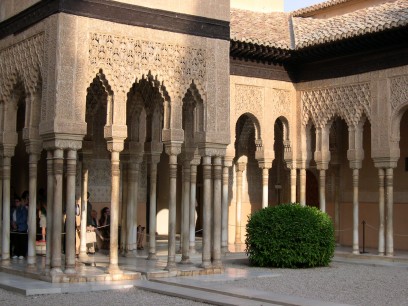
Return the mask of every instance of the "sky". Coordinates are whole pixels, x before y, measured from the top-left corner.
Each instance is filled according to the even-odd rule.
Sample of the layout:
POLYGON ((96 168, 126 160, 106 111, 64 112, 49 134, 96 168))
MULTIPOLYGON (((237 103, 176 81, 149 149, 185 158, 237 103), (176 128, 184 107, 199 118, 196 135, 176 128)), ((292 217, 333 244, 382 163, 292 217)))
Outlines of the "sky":
POLYGON ((284 10, 287 12, 310 6, 318 3, 325 2, 324 0, 285 0, 284 3, 284 10))

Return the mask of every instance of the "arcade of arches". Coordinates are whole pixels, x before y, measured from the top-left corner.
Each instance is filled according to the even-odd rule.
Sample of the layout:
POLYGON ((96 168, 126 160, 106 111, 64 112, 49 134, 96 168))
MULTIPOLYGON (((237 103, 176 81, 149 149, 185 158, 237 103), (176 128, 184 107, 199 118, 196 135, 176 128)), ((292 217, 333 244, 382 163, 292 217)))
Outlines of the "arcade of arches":
MULTIPOLYGON (((14 195, 29 189, 29 203, 37 203, 39 188, 45 188, 47 200, 47 242, 45 266, 53 274, 76 274, 75 233, 75 203, 80 204, 82 213, 79 258, 86 258, 86 221, 88 193, 94 209, 111 208, 110 230, 109 273, 122 273, 118 264, 118 255, 133 256, 137 253, 137 225, 147 227, 148 260, 157 259, 156 234, 168 236, 167 270, 176 270, 176 236, 180 235, 181 262, 190 263, 190 255, 196 252, 196 231, 202 230, 202 268, 221 269, 221 256, 228 251, 243 250, 247 215, 264 207, 292 202, 319 207, 333 218, 338 244, 352 247, 352 253, 359 253, 362 238, 361 221, 366 221, 366 247, 377 248, 379 255, 394 256, 394 250, 408 250, 408 192, 406 187, 408 166, 408 64, 326 77, 296 81, 280 77, 252 75, 262 62, 233 53, 231 45, 238 42, 229 36, 229 29, 239 28, 230 17, 230 1, 224 0, 201 15, 198 11, 181 12, 197 23, 212 20, 211 26, 223 28, 225 36, 208 33, 187 33, 182 29, 168 29, 111 21, 78 13, 57 12, 12 34, 2 34, 0 42, 0 137, 1 169, 0 173, 1 223, 1 259, 5 262, 10 259, 10 208, 14 195), (63 215, 66 215, 65 256, 62 256, 63 215), (242 58, 250 68, 242 73, 242 58)), ((28 266, 36 266, 36 205, 29 205, 28 266)), ((9 33, 7 19, 0 24, 9 33)))

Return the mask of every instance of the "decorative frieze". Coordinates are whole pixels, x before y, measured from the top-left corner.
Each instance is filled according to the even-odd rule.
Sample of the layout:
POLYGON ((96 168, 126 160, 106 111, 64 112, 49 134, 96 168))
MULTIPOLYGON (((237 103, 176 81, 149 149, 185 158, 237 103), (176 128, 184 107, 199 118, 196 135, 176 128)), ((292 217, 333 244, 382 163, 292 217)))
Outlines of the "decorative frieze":
POLYGON ((396 109, 400 106, 406 103, 408 103, 408 75, 403 75, 405 76, 400 76, 392 78, 390 81, 390 86, 391 104, 394 110, 395 109, 396 109))
POLYGON ((260 121, 263 117, 264 92, 264 87, 236 84, 235 89, 235 114, 237 119, 241 115, 246 113, 250 113, 256 116, 260 121))

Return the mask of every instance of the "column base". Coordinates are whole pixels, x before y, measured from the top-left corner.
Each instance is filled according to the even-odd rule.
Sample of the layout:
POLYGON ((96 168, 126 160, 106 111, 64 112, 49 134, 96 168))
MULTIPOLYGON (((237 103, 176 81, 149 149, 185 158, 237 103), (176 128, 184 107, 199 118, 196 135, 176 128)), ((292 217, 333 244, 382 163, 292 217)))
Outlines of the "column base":
POLYGON ((117 264, 110 264, 107 270, 107 273, 114 276, 119 276, 123 274, 123 272, 119 267, 117 264))
POLYGON ((148 258, 147 256, 147 260, 157 260, 158 258, 156 254, 157 253, 149 253, 148 258))
POLYGON ((394 257, 394 253, 392 252, 393 253, 388 253, 387 252, 386 257, 394 257))
POLYGON ((168 262, 166 268, 165 266, 165 270, 169 271, 170 272, 178 271, 177 270, 177 266, 175 262, 168 262))
POLYGON ((129 258, 133 258, 137 257, 137 251, 135 250, 129 250, 125 252, 124 256, 129 258))
POLYGON ((56 276, 64 274, 63 273, 62 269, 59 267, 53 267, 50 271, 50 275, 52 276, 56 276))
POLYGON ((192 263, 189 257, 182 257, 181 262, 180 260, 180 264, 190 264, 192 263))
POLYGON ((222 264, 221 260, 215 260, 217 261, 213 261, 212 266, 213 269, 220 269, 222 268, 222 264))
POLYGON ((383 252, 378 252, 378 256, 384 256, 386 254, 383 252))
POLYGON ((221 252, 224 256, 226 253, 229 253, 228 246, 222 246, 221 248, 221 252))
POLYGON ((359 250, 354 250, 353 249, 352 254, 356 254, 357 255, 358 254, 359 256, 360 252, 359 250))
POLYGON ((28 257, 27 258, 27 265, 30 266, 35 266, 36 264, 36 256, 30 256, 28 257))
POLYGON ((201 268, 208 269, 212 268, 212 266, 211 262, 202 262, 201 267, 201 268))
POLYGON ((197 253, 196 248, 195 250, 195 246, 190 246, 189 250, 189 254, 193 255, 197 253))
POLYGON ((72 275, 77 273, 76 269, 73 267, 68 267, 70 268, 66 268, 64 272, 66 273, 64 274, 67 274, 72 275))

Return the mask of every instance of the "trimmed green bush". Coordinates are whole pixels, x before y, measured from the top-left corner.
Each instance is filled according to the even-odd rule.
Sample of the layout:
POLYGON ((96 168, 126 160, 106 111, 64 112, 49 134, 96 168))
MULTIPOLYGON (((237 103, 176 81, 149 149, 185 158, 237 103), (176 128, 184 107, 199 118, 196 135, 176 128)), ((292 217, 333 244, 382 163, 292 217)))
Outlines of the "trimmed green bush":
POLYGON ((332 221, 329 216, 316 208, 297 204, 283 204, 273 207, 267 207, 250 215, 246 228, 247 232, 246 237, 246 252, 249 256, 250 265, 265 267, 298 268, 306 268, 320 266, 328 266, 334 254, 335 245, 334 230, 332 221))

